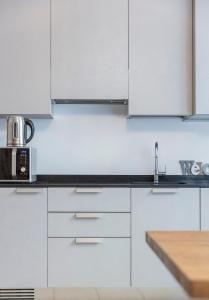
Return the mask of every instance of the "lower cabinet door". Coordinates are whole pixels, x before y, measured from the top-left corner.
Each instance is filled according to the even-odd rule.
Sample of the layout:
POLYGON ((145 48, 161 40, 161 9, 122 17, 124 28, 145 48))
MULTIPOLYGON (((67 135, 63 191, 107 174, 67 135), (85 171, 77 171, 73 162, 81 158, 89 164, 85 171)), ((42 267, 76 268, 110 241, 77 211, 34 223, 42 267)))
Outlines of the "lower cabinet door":
POLYGON ((137 188, 132 190, 132 273, 132 285, 135 287, 160 287, 173 286, 177 285, 176 281, 161 261, 146 243, 146 231, 196 231, 200 230, 200 213, 199 188, 162 189, 154 188, 137 188))
POLYGON ((0 188, 0 288, 38 288, 47 286, 47 189, 27 188, 0 188))
POLYGON ((208 231, 209 229, 209 188, 202 188, 201 191, 201 230, 204 231, 208 231))
POLYGON ((130 286, 130 238, 49 238, 48 245, 48 286, 51 287, 126 287, 130 286))

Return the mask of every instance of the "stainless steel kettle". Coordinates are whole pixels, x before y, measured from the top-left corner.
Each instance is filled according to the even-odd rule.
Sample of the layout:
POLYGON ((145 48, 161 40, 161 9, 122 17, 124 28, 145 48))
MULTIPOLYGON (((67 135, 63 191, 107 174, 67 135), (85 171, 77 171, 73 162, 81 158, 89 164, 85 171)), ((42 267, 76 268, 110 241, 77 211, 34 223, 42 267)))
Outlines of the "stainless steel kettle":
POLYGON ((16 115, 12 115, 7 118, 7 146, 10 147, 23 147, 32 140, 33 136, 34 136, 35 130, 33 122, 30 120, 21 116, 16 115), (30 129, 30 135, 28 138, 28 132, 27 128, 29 127, 30 129))

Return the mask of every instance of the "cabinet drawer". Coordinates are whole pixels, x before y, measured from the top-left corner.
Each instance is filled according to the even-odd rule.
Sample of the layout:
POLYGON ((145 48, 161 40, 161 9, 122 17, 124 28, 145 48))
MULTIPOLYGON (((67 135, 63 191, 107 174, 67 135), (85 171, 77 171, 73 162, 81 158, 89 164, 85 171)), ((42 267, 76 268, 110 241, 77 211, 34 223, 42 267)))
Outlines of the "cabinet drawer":
POLYGON ((68 238, 49 238, 48 247, 48 286, 50 287, 117 287, 130 286, 130 238, 82 238, 78 239, 68 238))
POLYGON ((130 237, 130 213, 49 213, 48 218, 48 231, 49 237, 130 237))
POLYGON ((48 193, 48 197, 49 201, 48 203, 49 211, 56 211, 87 212, 130 212, 130 188, 49 188, 48 193))

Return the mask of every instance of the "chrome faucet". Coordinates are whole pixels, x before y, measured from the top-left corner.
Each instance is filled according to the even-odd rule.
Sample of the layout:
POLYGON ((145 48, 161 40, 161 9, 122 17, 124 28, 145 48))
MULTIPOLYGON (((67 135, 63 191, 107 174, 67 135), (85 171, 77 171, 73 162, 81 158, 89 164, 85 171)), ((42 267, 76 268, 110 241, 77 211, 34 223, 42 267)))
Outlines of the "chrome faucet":
POLYGON ((154 184, 157 185, 159 184, 159 176, 162 175, 166 175, 166 165, 165 167, 165 171, 159 171, 158 162, 159 158, 158 157, 158 142, 156 142, 155 145, 155 165, 154 180, 154 184))

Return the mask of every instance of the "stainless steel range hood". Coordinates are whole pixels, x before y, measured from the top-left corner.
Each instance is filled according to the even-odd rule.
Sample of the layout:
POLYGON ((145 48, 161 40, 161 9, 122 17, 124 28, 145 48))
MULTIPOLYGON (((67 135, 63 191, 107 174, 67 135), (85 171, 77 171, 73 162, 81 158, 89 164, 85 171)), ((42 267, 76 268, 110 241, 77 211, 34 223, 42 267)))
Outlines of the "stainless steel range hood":
POLYGON ((186 121, 209 121, 209 114, 194 114, 194 115, 183 117, 183 120, 186 121))
POLYGON ((99 100, 101 99, 88 100, 80 99, 76 100, 70 99, 55 99, 51 101, 53 102, 51 103, 58 104, 106 104, 123 105, 127 105, 128 103, 128 99, 110 100, 112 99, 103 100, 105 99, 99 100))

